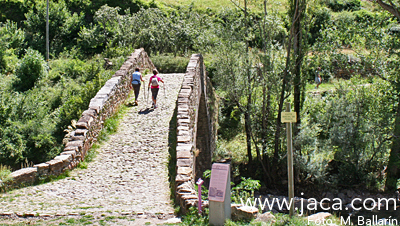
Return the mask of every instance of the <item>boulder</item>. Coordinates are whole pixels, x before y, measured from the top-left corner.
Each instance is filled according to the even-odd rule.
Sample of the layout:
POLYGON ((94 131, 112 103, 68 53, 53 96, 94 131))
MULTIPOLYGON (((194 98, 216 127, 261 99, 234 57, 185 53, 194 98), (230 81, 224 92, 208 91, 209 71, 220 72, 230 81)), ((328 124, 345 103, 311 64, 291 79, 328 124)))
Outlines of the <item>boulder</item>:
POLYGON ((258 222, 263 222, 274 223, 276 222, 275 217, 271 212, 265 212, 267 213, 259 214, 257 217, 255 221, 258 222))

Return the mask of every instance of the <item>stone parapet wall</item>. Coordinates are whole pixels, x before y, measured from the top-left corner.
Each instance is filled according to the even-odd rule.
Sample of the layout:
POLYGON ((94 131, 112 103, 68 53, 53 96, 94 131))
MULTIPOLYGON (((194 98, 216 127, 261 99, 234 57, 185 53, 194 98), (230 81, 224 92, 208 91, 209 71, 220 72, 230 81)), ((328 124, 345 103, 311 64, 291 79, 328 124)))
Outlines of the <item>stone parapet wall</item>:
MULTIPOLYGON (((193 54, 189 62, 181 89, 178 95, 177 120, 177 142, 176 153, 177 165, 176 163, 177 172, 175 180, 175 193, 176 201, 180 206, 183 213, 187 211, 190 206, 196 206, 198 202, 198 196, 195 189, 196 161, 196 154, 199 151, 196 143, 198 129, 204 127, 203 125, 199 126, 198 124, 199 110, 202 95, 207 94, 207 84, 204 64, 202 55, 198 54, 193 54)), ((213 140, 213 146, 215 143, 216 133, 212 123, 214 120, 207 120, 207 127, 211 128, 211 132, 208 139, 213 140)), ((199 117, 213 118, 208 115, 208 109, 205 109, 206 115, 202 115, 199 117)), ((208 149, 212 149, 209 144, 208 149)), ((209 92, 213 92, 212 88, 209 92)))
POLYGON ((104 121, 115 113, 118 109, 120 105, 124 103, 128 96, 130 91, 130 75, 134 70, 135 67, 139 67, 143 72, 145 69, 154 70, 154 66, 144 49, 136 49, 128 58, 121 67, 105 84, 98 92, 95 97, 91 99, 88 109, 82 113, 81 117, 76 124, 76 129, 68 135, 68 141, 62 153, 51 160, 47 162, 38 164, 31 167, 18 170, 11 173, 12 183, 16 185, 23 183, 31 183, 42 177, 49 175, 58 175, 66 170, 75 168, 79 162, 83 161, 88 151, 97 140, 97 138, 104 125, 104 121))

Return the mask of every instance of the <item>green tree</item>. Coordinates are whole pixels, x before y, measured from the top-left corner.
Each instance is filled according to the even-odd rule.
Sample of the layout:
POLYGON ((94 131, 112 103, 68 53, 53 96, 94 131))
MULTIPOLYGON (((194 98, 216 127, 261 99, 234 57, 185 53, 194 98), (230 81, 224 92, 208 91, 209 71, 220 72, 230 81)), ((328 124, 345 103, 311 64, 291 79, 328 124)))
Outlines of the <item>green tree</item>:
POLYGON ((37 82, 39 78, 43 77, 47 72, 47 66, 45 61, 42 55, 37 51, 32 49, 28 49, 25 55, 16 71, 16 77, 18 78, 14 85, 17 90, 22 91, 26 91, 34 87, 35 83, 37 82))
MULTIPOLYGON (((71 13, 67 8, 65 0, 50 2, 49 13, 49 29, 50 51, 51 53, 56 55, 65 50, 64 48, 70 49, 76 45, 79 31, 83 24, 84 14, 71 13)), ((25 15, 27 19, 24 22, 27 45, 31 48, 39 51, 45 56, 46 44, 46 7, 47 9, 46 1, 38 1, 25 15)))

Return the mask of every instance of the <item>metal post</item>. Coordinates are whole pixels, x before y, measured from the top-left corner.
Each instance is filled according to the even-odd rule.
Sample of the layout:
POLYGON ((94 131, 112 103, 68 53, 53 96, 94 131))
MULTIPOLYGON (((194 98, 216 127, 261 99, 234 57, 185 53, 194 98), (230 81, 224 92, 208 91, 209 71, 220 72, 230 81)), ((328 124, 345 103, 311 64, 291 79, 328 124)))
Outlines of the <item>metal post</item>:
POLYGON ((200 215, 202 212, 202 201, 201 194, 202 196, 201 187, 204 182, 200 177, 196 183, 198 186, 198 211, 200 215))
POLYGON ((47 0, 47 6, 46 23, 46 56, 47 64, 49 67, 49 0, 47 0))
MULTIPOLYGON (((287 121, 286 125, 287 137, 287 151, 288 171, 288 181, 289 201, 290 205, 289 216, 292 217, 294 213, 294 185, 293 164, 293 154, 292 133, 292 123, 287 121)), ((291 110, 291 105, 290 103, 286 103, 286 112, 290 112, 291 110)))

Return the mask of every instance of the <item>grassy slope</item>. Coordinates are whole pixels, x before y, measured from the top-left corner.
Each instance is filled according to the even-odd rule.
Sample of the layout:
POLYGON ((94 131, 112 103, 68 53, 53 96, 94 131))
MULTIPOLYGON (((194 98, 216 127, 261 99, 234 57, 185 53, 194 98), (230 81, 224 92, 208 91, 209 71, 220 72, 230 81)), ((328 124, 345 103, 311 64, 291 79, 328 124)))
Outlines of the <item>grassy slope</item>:
MULTIPOLYGON (((228 7, 235 7, 232 1, 238 4, 242 7, 244 6, 244 0, 206 0, 156 0, 156 2, 165 6, 175 8, 181 6, 185 6, 189 5, 193 3, 195 9, 202 11, 204 11, 208 8, 217 11, 220 9, 228 7)), ((276 11, 284 11, 286 7, 287 0, 276 0, 274 1, 268 1, 268 9, 276 11)), ((255 4, 253 0, 253 3, 249 3, 248 7, 252 10, 260 13, 263 9, 262 5, 264 1, 257 1, 255 4)), ((148 1, 150 0, 145 0, 148 1)))

